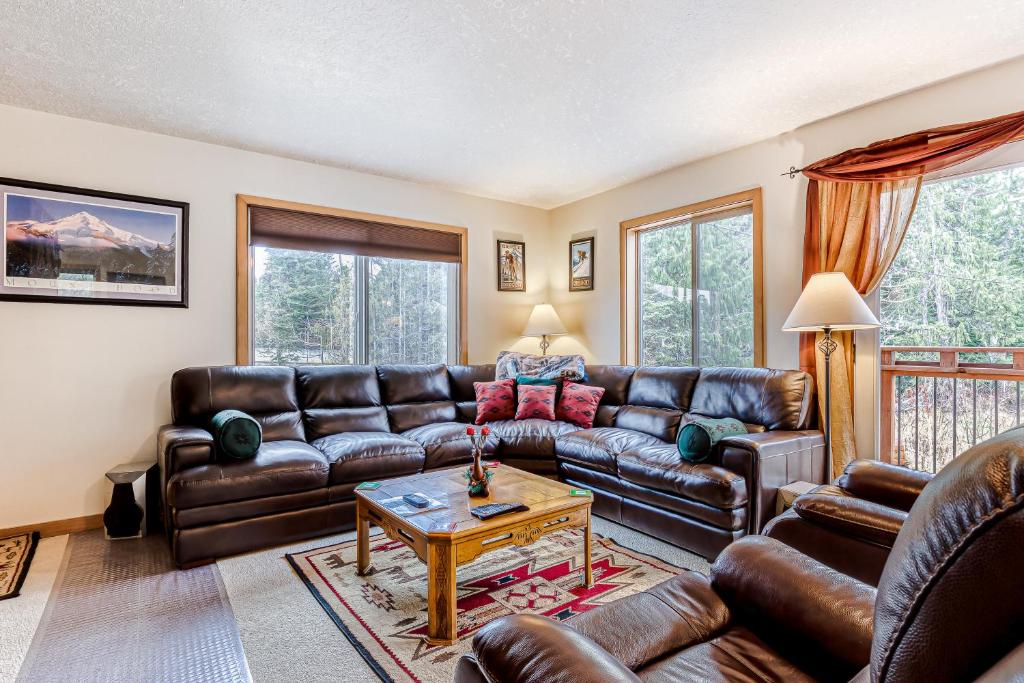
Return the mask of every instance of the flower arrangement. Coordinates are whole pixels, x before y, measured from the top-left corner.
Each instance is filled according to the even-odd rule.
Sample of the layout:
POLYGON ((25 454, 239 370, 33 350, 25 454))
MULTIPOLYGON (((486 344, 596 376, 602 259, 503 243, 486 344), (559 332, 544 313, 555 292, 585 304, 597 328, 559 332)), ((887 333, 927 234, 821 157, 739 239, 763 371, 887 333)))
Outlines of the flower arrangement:
POLYGON ((471 442, 473 453, 473 462, 467 470, 464 475, 468 481, 468 492, 471 497, 485 497, 489 495, 489 482, 493 474, 490 466, 482 464, 482 455, 484 446, 490 433, 489 427, 483 426, 478 433, 473 426, 469 426, 465 431, 471 442))

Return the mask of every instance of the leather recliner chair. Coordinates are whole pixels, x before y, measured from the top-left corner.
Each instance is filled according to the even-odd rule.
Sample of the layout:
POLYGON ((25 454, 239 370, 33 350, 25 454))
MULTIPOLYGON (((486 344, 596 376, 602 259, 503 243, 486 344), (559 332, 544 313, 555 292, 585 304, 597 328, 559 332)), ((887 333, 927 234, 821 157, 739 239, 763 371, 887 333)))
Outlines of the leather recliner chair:
POLYGON ((621 681, 811 681, 904 682, 1019 681, 1024 675, 1024 481, 1024 429, 1017 429, 975 446, 941 471, 917 498, 896 539, 877 589, 827 566, 774 539, 752 535, 729 546, 713 564, 710 578, 689 571, 652 589, 594 609, 563 623, 531 615, 518 615, 495 620, 475 635, 474 653, 461 658, 456 674, 457 683, 512 681, 527 683, 621 681))
POLYGON ((832 484, 820 486, 797 498, 790 509, 770 521, 761 533, 783 542, 837 570, 873 585, 877 585, 890 552, 914 502, 934 475, 878 461, 859 460, 850 463, 832 484))

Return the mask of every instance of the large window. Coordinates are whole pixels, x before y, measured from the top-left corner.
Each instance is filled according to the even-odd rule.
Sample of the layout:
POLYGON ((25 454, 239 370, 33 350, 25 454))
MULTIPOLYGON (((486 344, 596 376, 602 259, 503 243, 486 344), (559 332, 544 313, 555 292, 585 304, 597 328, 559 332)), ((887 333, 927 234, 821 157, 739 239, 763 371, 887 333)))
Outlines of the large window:
POLYGON ((934 180, 923 185, 912 219, 899 252, 881 284, 880 301, 883 346, 1024 347, 1024 167, 1018 166, 934 180))
POLYGON ((749 366, 762 365, 760 202, 760 191, 752 191, 623 222, 623 297, 625 362, 647 365, 749 366))
POLYGON ((464 311, 461 273, 465 233, 456 228, 437 227, 456 231, 456 243, 425 234, 430 228, 417 221, 406 234, 394 220, 336 211, 340 216, 314 213, 318 206, 266 211, 256 198, 239 198, 245 201, 246 223, 239 228, 239 264, 248 274, 245 290, 239 297, 239 361, 260 364, 325 364, 460 363, 465 357, 465 345, 460 341, 464 311), (452 248, 457 249, 458 261, 453 263, 452 248), (261 206, 258 214, 249 205, 261 206))

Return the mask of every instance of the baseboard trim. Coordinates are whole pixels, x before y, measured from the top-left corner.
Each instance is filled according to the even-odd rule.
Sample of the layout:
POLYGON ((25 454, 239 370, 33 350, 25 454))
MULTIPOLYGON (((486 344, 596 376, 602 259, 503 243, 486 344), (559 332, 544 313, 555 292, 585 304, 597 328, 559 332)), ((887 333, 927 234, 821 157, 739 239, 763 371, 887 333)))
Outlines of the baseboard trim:
POLYGON ((103 526, 102 514, 97 514, 78 517, 8 528, 0 530, 0 538, 4 538, 34 531, 38 531, 43 538, 57 536, 99 528, 103 526))

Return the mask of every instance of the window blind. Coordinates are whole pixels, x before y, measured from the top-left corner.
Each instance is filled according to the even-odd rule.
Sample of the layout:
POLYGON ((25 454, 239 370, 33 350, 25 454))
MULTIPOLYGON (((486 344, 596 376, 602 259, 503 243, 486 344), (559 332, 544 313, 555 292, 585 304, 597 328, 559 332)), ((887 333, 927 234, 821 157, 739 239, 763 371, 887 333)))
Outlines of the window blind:
POLYGON ((384 222, 266 207, 254 206, 250 208, 250 243, 255 246, 407 259, 456 263, 461 261, 461 237, 459 233, 442 230, 400 225, 384 222))

